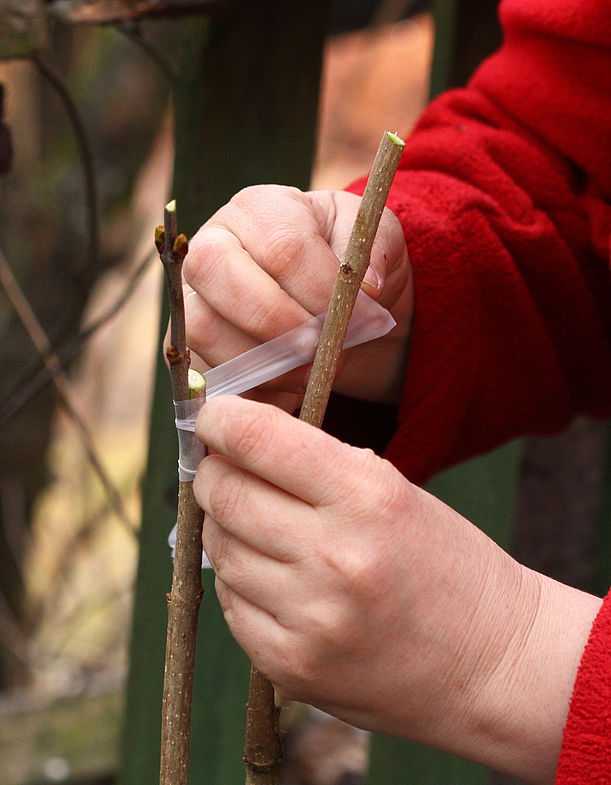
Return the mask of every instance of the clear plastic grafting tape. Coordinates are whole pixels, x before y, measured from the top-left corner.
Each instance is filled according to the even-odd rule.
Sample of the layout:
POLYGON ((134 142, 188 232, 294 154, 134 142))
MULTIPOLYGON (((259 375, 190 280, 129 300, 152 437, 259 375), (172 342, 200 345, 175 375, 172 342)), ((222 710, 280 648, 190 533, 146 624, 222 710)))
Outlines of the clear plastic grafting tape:
POLYGON ((197 417, 206 399, 202 396, 191 399, 174 403, 179 446, 178 473, 180 482, 192 482, 199 464, 206 454, 205 447, 197 438, 195 434, 195 425, 197 417))
MULTIPOLYGON (((198 415, 205 401, 205 395, 188 400, 174 402, 179 448, 178 470, 179 480, 183 482, 192 482, 200 462, 206 456, 206 448, 197 438, 195 434, 195 426, 198 415)), ((176 526, 174 526, 169 534, 168 543, 171 549, 171 555, 174 559, 176 541, 176 526)), ((202 559, 202 568, 212 567, 204 553, 202 559)))
MULTIPOLYGON (((241 394, 282 375, 313 360, 326 312, 308 320, 298 327, 250 350, 227 362, 209 370, 205 375, 207 399, 222 394, 241 394)), ((353 311, 343 348, 350 348, 386 335, 397 324, 390 313, 365 293, 360 291, 353 311)), ((205 455, 205 450, 194 434, 197 416, 204 402, 203 397, 176 403, 176 422, 179 438, 179 480, 192 481, 199 463, 205 455)), ((176 526, 169 535, 168 541, 173 555, 176 541, 176 526)), ((204 553, 202 559, 202 568, 212 566, 204 553)))
MULTIPOLYGON (((324 313, 308 320, 298 327, 250 350, 210 370, 205 374, 208 399, 223 394, 241 394, 282 375, 313 360, 325 315, 324 313)), ((361 290, 358 295, 346 336, 344 348, 349 348, 383 336, 397 325, 391 314, 361 290)))

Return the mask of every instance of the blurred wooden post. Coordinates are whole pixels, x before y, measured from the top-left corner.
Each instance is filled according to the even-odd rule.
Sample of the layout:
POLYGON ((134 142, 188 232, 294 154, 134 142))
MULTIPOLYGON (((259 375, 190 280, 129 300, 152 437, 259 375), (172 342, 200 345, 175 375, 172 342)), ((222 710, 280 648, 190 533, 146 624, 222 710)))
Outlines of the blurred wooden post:
MULTIPOLYGON (((269 0, 266 4, 244 3, 238 13, 220 16, 206 26, 203 21, 191 19, 181 28, 179 74, 175 91, 176 160, 173 193, 180 206, 181 228, 190 234, 241 187, 262 182, 275 182, 307 187, 314 153, 319 85, 328 0, 297 4, 269 0)), ((152 784, 158 779, 160 714, 165 618, 164 596, 169 580, 169 553, 166 540, 174 512, 176 465, 176 435, 169 409, 167 371, 159 354, 151 422, 149 462, 143 489, 143 520, 134 614, 120 785, 152 784)), ((206 570, 194 695, 191 785, 227 785, 243 781, 242 751, 248 662, 228 632, 214 594, 212 572, 206 570)), ((165 316, 159 330, 165 331, 165 316)))

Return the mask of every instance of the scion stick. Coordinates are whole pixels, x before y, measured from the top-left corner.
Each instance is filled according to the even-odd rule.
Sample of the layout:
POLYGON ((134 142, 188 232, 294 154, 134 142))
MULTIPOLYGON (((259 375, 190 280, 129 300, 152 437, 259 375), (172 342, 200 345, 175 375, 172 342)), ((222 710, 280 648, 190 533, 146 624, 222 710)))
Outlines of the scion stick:
MULTIPOLYGON (((180 481, 178 493, 177 534, 171 590, 167 597, 168 612, 162 714, 160 785, 187 785, 190 755, 192 694, 198 615, 203 591, 201 578, 203 512, 195 501, 192 481, 180 481)), ((172 385, 173 398, 176 402, 206 396, 202 376, 189 371, 190 357, 186 346, 185 317, 182 282, 182 265, 188 249, 188 242, 185 234, 177 234, 176 204, 173 200, 164 209, 164 226, 156 227, 155 243, 164 267, 170 307, 170 340, 166 350, 172 385)))
MULTIPOLYGON (((379 145, 345 253, 340 265, 319 341, 299 418, 316 427, 321 427, 335 377, 348 326, 357 296, 369 263, 371 251, 380 220, 405 143, 396 133, 385 131, 379 145)), ((279 735, 279 709, 275 703, 273 685, 251 664, 246 723, 244 761, 246 766, 246 785, 280 785, 281 745, 279 735)))

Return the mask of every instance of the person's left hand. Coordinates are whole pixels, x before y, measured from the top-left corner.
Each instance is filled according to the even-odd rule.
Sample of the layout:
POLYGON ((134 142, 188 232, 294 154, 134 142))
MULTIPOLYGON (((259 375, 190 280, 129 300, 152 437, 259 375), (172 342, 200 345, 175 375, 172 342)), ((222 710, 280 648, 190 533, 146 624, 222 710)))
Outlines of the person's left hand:
POLYGON ((205 511, 204 546, 216 572, 216 590, 232 633, 253 661, 289 698, 312 703, 355 725, 401 735, 440 747, 508 771, 533 782, 548 782, 553 772, 577 662, 600 601, 557 584, 519 565, 469 522, 429 494, 408 482, 393 466, 370 451, 353 448, 271 406, 230 396, 215 398, 203 406, 196 432, 214 453, 202 461, 194 485, 195 496, 205 511))

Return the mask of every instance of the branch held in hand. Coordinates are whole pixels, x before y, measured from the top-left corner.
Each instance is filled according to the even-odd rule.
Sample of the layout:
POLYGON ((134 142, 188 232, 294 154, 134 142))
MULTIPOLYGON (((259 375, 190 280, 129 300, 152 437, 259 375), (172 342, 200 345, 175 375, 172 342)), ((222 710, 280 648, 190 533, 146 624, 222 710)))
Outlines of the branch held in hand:
MULTIPOLYGON (((317 427, 321 427, 335 377, 348 326, 360 287, 369 264, 372 247, 386 201, 404 146, 403 140, 394 133, 384 132, 370 172, 367 184, 345 253, 341 262, 315 356, 299 418, 317 427)), ((275 704, 273 686, 255 667, 251 666, 245 738, 246 785, 280 785, 281 747, 278 729, 278 709, 275 704)))
MULTIPOLYGON (((178 494, 177 533, 171 591, 167 597, 168 609, 162 715, 160 785, 187 785, 190 759, 192 693, 198 616, 202 595, 201 569, 203 512, 195 502, 192 479, 185 481, 181 477, 178 494)), ((185 317, 182 283, 182 265, 188 249, 188 242, 185 235, 177 234, 176 203, 171 201, 164 210, 164 226, 159 226, 155 233, 155 243, 164 267, 170 307, 170 340, 165 352, 169 365, 174 400, 179 406, 190 399, 197 399, 203 403, 205 395, 205 382, 200 374, 189 370, 190 358, 186 344, 185 317)), ((195 441, 193 433, 188 436, 195 441)))
POLYGON ((360 287, 369 264, 373 243, 390 188, 404 147, 404 141, 394 133, 385 132, 378 148, 344 256, 341 262, 320 338, 299 418, 317 427, 321 427, 335 377, 348 326, 360 287))

